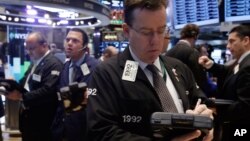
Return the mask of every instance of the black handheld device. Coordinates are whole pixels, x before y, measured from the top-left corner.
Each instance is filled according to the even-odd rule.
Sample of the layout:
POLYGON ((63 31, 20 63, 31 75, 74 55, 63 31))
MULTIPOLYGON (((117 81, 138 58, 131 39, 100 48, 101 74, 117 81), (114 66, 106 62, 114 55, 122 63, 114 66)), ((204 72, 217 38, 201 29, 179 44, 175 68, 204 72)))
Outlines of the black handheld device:
POLYGON ((4 90, 2 89, 0 90, 2 94, 6 95, 7 93, 12 91, 17 90, 22 93, 28 92, 27 91, 27 90, 14 80, 10 79, 0 79, 0 86, 5 88, 4 89, 4 90))
POLYGON ((151 119, 151 123, 153 127, 166 127, 174 129, 190 129, 194 130, 196 129, 203 130, 203 131, 207 130, 207 131, 213 128, 213 121, 210 117, 202 115, 185 114, 181 113, 174 113, 160 112, 156 112, 152 114, 151 119))
POLYGON ((85 107, 87 105, 83 105, 82 103, 84 99, 84 94, 87 88, 87 84, 84 82, 79 82, 81 83, 74 82, 67 86, 61 88, 59 94, 60 99, 63 101, 66 112, 68 112, 77 111, 85 107))

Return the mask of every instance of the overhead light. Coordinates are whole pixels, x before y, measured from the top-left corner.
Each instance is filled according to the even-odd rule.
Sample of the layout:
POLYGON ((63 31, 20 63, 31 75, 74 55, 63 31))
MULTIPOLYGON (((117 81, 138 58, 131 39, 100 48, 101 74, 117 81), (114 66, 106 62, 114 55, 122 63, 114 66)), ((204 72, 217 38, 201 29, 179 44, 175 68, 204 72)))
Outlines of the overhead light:
POLYGON ((10 14, 10 13, 7 9, 5 12, 6 14, 10 14))
POLYGON ((29 9, 25 12, 29 15, 33 15, 33 16, 37 15, 37 11, 34 9, 29 9))
POLYGON ((52 7, 54 8, 51 7, 39 6, 33 6, 33 7, 43 10, 51 12, 59 12, 66 11, 63 9, 56 8, 52 7))
POLYGON ((28 5, 26 5, 27 10, 28 9, 32 9, 32 6, 28 5))
POLYGON ((35 19, 33 18, 26 18, 26 21, 32 23, 36 22, 35 21, 35 19))
POLYGON ((56 23, 52 23, 52 26, 55 27, 56 25, 56 23))
POLYGON ((75 21, 75 24, 76 26, 79 25, 79 21, 75 21))
MULTIPOLYGON (((106 25, 109 22, 104 22, 104 24, 103 24, 102 20, 108 21, 104 19, 106 19, 110 20, 109 14, 107 14, 111 11, 105 6, 98 5, 95 3, 89 2, 85 4, 91 4, 98 9, 100 7, 102 11, 103 10, 101 14, 97 13, 95 9, 85 12, 88 9, 83 7, 83 10, 79 9, 80 10, 74 9, 69 9, 65 6, 66 8, 64 9, 60 7, 64 7, 63 5, 57 7, 59 7, 59 8, 49 7, 47 7, 47 5, 40 6, 28 5, 24 5, 26 6, 20 5, 21 6, 23 6, 19 8, 25 8, 25 11, 15 10, 7 11, 9 10, 5 9, 1 12, 1 8, 0 11, 0 23, 14 24, 15 25, 17 24, 23 26, 45 27, 54 27, 59 28, 63 27, 67 28, 71 28, 75 26, 80 27, 86 27, 90 26, 91 27, 100 25, 100 24, 106 25), (94 17, 92 13, 96 14, 94 17), (59 16, 59 12, 60 14, 61 12, 60 17, 59 16), (42 11, 41 13, 39 12, 42 11)), ((0 4, 5 4, 0 0, 0 4)), ((15 5, 19 6, 19 3, 15 5)), ((11 1, 13 0, 8 0, 11 1)))
POLYGON ((44 18, 48 19, 49 17, 50 19, 50 15, 48 14, 44 14, 44 18))
POLYGON ((18 22, 19 20, 19 18, 17 17, 13 19, 15 20, 13 21, 18 22))
POLYGON ((6 20, 8 18, 4 15, 0 15, 0 17, 2 20, 6 20))
POLYGON ((63 25, 68 24, 68 21, 66 20, 62 20, 58 22, 61 24, 65 24, 63 25))
POLYGON ((67 11, 62 11, 57 13, 59 13, 58 17, 59 16, 61 18, 69 18, 72 17, 70 18, 75 17, 73 18, 77 17, 74 15, 76 15, 75 12, 67 11))
POLYGON ((110 5, 111 3, 107 1, 102 1, 103 4, 110 5))
POLYGON ((50 25, 52 24, 52 21, 51 20, 47 20, 47 24, 50 25))
POLYGON ((38 19, 38 23, 46 23, 48 21, 45 19, 38 19))

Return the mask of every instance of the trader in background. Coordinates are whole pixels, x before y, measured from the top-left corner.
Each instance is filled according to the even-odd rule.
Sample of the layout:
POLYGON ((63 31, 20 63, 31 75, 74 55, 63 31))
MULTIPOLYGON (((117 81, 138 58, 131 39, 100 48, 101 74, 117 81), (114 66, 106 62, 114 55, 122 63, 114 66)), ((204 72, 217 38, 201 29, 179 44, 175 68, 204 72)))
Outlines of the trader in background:
MULTIPOLYGON (((235 63, 230 66, 217 64, 210 59, 206 56, 199 57, 199 63, 205 67, 208 71, 213 73, 213 75, 223 82, 222 87, 218 94, 218 98, 230 100, 234 101, 233 103, 227 106, 218 106, 217 110, 218 116, 223 128, 222 133, 222 139, 217 139, 220 141, 227 141, 236 140, 240 138, 234 137, 236 129, 245 129, 250 132, 250 94, 249 96, 250 88, 250 27, 248 26, 241 25, 233 28, 229 33, 227 47, 232 54, 234 59, 236 60, 235 63)), ((243 138, 247 139, 249 138, 249 134, 245 134, 243 138)))
POLYGON ((163 48, 162 53, 163 51, 162 55, 165 55, 168 49, 170 41, 170 28, 168 27, 167 26, 164 34, 164 39, 163 48))
MULTIPOLYGON (((72 28, 68 33, 64 42, 66 55, 69 59, 64 65, 64 67, 61 73, 60 78, 59 89, 69 85, 76 82, 88 82, 91 76, 93 70, 99 62, 98 60, 94 58, 89 55, 87 46, 89 42, 88 35, 83 30, 76 28, 72 28)), ((61 100, 57 112, 57 114, 53 123, 52 129, 54 136, 54 141, 86 141, 86 131, 87 127, 86 122, 86 108, 87 92, 80 93, 72 93, 70 104, 79 104, 72 108, 73 109, 68 109, 69 106, 65 100, 61 100), (79 103, 75 103, 72 101, 77 101, 81 96, 83 101, 79 103)))
POLYGON ((101 57, 100 58, 101 61, 105 61, 112 57, 113 56, 117 55, 119 53, 117 48, 113 46, 107 46, 104 50, 101 57))
MULTIPOLYGON (((98 65, 93 72, 88 86, 89 94, 87 109, 88 136, 90 141, 150 141, 158 139, 162 137, 167 141, 172 139, 178 141, 184 141, 191 140, 200 136, 200 130, 191 131, 187 133, 183 133, 183 131, 174 131, 164 132, 164 129, 153 129, 150 120, 152 113, 157 112, 173 112, 184 113, 186 112, 192 114, 204 114, 211 117, 212 113, 203 103, 194 110, 187 110, 194 107, 198 97, 205 99, 204 95, 196 85, 191 71, 182 63, 176 59, 168 57, 164 57, 160 56, 164 47, 164 34, 166 30, 166 0, 124 0, 124 6, 125 22, 123 26, 124 35, 129 39, 129 47, 125 49, 122 53, 98 65), (167 106, 167 102, 171 102, 170 106, 167 106), (159 86, 160 81, 161 85, 159 86)), ((206 141, 211 141, 213 137, 211 129, 202 140, 206 141)))
POLYGON ((59 80, 59 73, 61 72, 63 65, 60 60, 55 57, 50 51, 46 40, 43 34, 39 32, 32 32, 27 36, 25 49, 26 49, 31 59, 31 65, 28 69, 24 76, 20 81, 20 85, 26 89, 26 92, 21 93, 20 91, 16 90, 9 92, 6 97, 12 100, 17 100, 21 101, 19 120, 19 126, 22 137, 22 141, 52 141, 52 134, 50 129, 56 110, 57 105, 57 101, 56 86, 59 80))
POLYGON ((166 55, 178 59, 188 66, 192 71, 194 75, 196 81, 199 87, 205 92, 207 92, 206 95, 209 96, 213 94, 208 92, 212 92, 212 90, 206 90, 208 89, 212 89, 208 83, 207 77, 206 73, 201 65, 199 65, 198 61, 199 55, 200 57, 199 53, 195 47, 195 43, 198 37, 199 33, 199 28, 197 25, 193 24, 186 24, 188 25, 184 26, 180 33, 181 37, 181 38, 174 47, 167 51, 166 55))
MULTIPOLYGON (((5 43, 2 44, 0 48, 0 79, 5 79, 5 70, 7 62, 5 50, 8 45, 9 44, 5 42, 5 43)), ((0 88, 0 118, 2 118, 5 114, 5 108, 3 103, 2 94, 4 94, 4 91, 2 91, 1 92, 2 88, 0 88)), ((3 141, 2 130, 2 128, 0 128, 0 141, 3 141)), ((2 125, 0 122, 0 126, 2 125)))

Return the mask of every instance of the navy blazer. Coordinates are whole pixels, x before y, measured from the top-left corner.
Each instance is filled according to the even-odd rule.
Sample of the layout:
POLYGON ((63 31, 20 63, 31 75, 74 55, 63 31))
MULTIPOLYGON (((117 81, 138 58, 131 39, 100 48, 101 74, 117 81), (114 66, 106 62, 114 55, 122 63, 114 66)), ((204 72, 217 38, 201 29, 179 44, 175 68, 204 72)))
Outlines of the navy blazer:
MULTIPOLYGON (((90 78, 92 72, 96 66, 99 62, 98 60, 92 57, 87 54, 86 53, 84 60, 81 64, 82 64, 86 63, 89 69, 90 73, 90 74, 87 75, 82 77, 80 80, 76 80, 79 82, 88 82, 90 78)), ((71 62, 70 60, 66 62, 65 63, 63 69, 61 73, 60 80, 59 88, 66 86, 70 85, 69 84, 69 70, 71 62)))
MULTIPOLYGON (((163 111, 161 106, 159 97, 143 71, 139 66, 135 81, 133 82, 122 80, 122 77, 125 66, 126 60, 133 60, 128 48, 127 47, 124 52, 97 66, 92 75, 92 78, 89 83, 89 91, 90 93, 87 106, 88 136, 91 141, 111 141, 109 140, 130 141, 140 140, 147 141, 152 140, 153 136, 152 128, 150 122, 151 113, 158 111, 163 111)), ((167 58, 161 57, 161 58, 176 89, 183 103, 184 110, 189 109, 197 101, 192 101, 198 97, 205 98, 204 93, 197 87, 192 73, 188 68, 188 67, 176 59, 168 57, 167 58), (176 75, 173 71, 174 68, 176 71, 176 75)))
MULTIPOLYGON (((80 111, 69 113, 71 114, 66 114, 64 111, 64 106, 61 100, 60 103, 57 109, 57 112, 53 122, 52 129, 54 140, 55 141, 62 141, 63 138, 65 138, 69 141, 81 141, 86 140, 86 131, 87 127, 86 122, 86 111, 85 109, 81 109, 80 111)), ((84 82, 88 83, 91 76, 91 74, 95 68, 99 63, 100 62, 96 59, 86 54, 84 60, 81 64, 82 64, 86 63, 90 72, 89 74, 83 76, 78 78, 77 82, 84 82)), ((60 80, 60 82, 58 86, 58 89, 69 85, 69 71, 71 62, 69 59, 64 65, 64 67, 61 73, 60 80)))

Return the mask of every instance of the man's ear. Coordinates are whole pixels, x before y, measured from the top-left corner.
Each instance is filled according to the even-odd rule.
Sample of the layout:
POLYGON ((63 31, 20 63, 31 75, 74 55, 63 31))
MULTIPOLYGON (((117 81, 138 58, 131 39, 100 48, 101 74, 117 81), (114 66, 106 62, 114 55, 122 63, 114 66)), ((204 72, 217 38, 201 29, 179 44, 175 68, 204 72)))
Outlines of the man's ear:
POLYGON ((128 38, 129 34, 129 26, 125 23, 122 25, 123 29, 124 36, 128 38))
POLYGON ((244 40, 244 44, 248 47, 250 43, 250 37, 246 36, 245 36, 243 40, 244 40))

